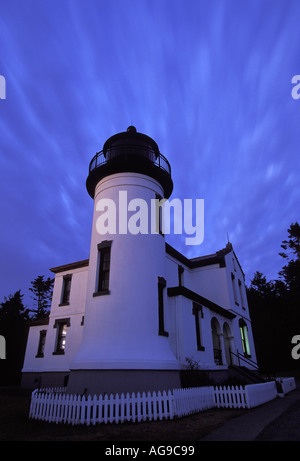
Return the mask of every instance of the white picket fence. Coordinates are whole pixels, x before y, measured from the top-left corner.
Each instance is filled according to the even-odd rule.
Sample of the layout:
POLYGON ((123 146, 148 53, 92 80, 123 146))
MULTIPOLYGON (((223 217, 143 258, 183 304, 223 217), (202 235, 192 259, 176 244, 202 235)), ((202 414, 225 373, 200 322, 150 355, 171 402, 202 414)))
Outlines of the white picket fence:
MULTIPOLYGON (((121 423, 128 421, 137 422, 178 418, 215 407, 220 408, 252 408, 276 398, 277 393, 275 381, 243 386, 219 387, 204 387, 181 389, 175 389, 171 391, 125 394, 90 396, 73 395, 65 393, 65 388, 43 389, 32 391, 29 418, 50 422, 76 424, 121 423)), ((289 382, 289 388, 293 387, 289 382)))
POLYGON ((176 417, 180 417, 188 415, 212 408, 215 406, 214 389, 211 385, 210 387, 186 388, 182 388, 173 390, 173 396, 174 414, 176 417))
POLYGON ((215 387, 215 403, 218 408, 253 408, 276 398, 277 394, 277 389, 275 381, 267 382, 242 386, 215 387))
POLYGON ((164 392, 144 393, 122 394, 99 396, 93 396, 89 395, 88 397, 77 395, 49 393, 37 393, 32 396, 30 411, 30 418, 38 419, 45 421, 59 423, 84 424, 113 423, 122 423, 126 421, 141 421, 173 418, 172 394, 164 392))
POLYGON ((87 397, 62 393, 51 390, 35 390, 32 394, 29 417, 31 418, 50 422, 76 424, 121 423, 128 421, 136 422, 169 419, 176 417, 180 417, 213 407, 214 403, 213 387, 206 388, 201 388, 179 389, 171 391, 125 394, 90 396, 87 397))
POLYGON ((214 388, 215 404, 217 408, 248 408, 247 395, 245 388, 241 386, 231 386, 219 387, 217 386, 214 388))

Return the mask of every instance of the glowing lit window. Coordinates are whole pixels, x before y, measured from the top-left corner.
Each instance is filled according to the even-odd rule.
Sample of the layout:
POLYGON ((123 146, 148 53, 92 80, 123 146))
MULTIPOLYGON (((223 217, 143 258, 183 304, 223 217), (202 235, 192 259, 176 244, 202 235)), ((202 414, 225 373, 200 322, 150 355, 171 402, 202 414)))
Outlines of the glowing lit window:
POLYGON ((53 353, 54 354, 63 354, 65 353, 66 343, 67 327, 71 326, 70 325, 70 320, 68 319, 61 319, 55 321, 54 328, 57 328, 56 340, 55 349, 53 353))
POLYGON ((250 356, 250 349, 248 335, 248 330, 245 321, 241 320, 239 322, 241 336, 242 342, 243 351, 245 355, 250 356))

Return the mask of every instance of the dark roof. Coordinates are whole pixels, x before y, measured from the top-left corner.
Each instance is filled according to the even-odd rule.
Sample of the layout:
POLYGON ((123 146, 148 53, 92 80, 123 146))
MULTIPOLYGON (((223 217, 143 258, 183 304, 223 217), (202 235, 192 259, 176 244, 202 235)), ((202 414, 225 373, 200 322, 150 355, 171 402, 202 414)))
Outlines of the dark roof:
POLYGON ((232 312, 207 299, 195 292, 183 286, 177 286, 175 287, 171 287, 167 289, 168 296, 171 297, 180 295, 185 297, 193 301, 204 306, 217 313, 222 315, 227 318, 232 319, 237 316, 232 312))
POLYGON ((122 144, 127 143, 129 144, 142 143, 151 147, 158 156, 159 150, 157 143, 149 136, 139 132, 138 133, 135 126, 129 126, 125 132, 121 132, 114 135, 107 139, 103 146, 103 152, 105 153, 110 146, 114 144, 122 144))
POLYGON ((199 257, 190 259, 186 257, 170 245, 166 243, 166 252, 173 257, 186 266, 191 269, 208 265, 219 264, 221 268, 226 266, 225 261, 225 255, 231 251, 233 247, 227 249, 221 250, 213 254, 199 257))
POLYGON ((33 326, 48 325, 49 323, 49 314, 48 316, 43 318, 31 320, 30 319, 27 323, 28 326, 33 326))
MULTIPOLYGON (((226 248, 223 249, 213 254, 189 259, 177 250, 170 245, 171 244, 165 243, 166 252, 168 254, 176 259, 187 267, 192 269, 193 268, 201 267, 209 265, 218 264, 222 267, 225 267, 225 255, 232 251, 232 246, 227 244, 226 248)), ((57 273, 75 269, 88 266, 89 264, 89 258, 81 261, 70 263, 52 268, 50 269, 53 273, 57 273)))
POLYGON ((53 273, 57 273, 75 269, 88 266, 89 264, 89 259, 85 259, 87 260, 84 260, 76 262, 63 265, 55 267, 50 269, 53 273))

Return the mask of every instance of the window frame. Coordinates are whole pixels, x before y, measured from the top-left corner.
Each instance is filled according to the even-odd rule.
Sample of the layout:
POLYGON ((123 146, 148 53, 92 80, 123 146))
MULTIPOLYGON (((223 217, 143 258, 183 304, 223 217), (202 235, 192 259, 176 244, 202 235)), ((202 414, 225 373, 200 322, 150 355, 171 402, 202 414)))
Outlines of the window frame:
POLYGON ((201 320, 199 319, 203 318, 203 306, 195 302, 193 302, 192 314, 194 315, 195 319, 195 326, 196 336, 197 350, 199 351, 203 351, 206 349, 205 348, 202 343, 201 325, 200 324, 201 320), (200 317, 199 315, 200 312, 200 317))
POLYGON ((164 201, 161 205, 160 203, 163 201, 163 197, 157 193, 155 193, 156 207, 155 211, 156 213, 156 232, 160 235, 164 236, 163 229, 164 231, 164 210, 163 212, 164 201))
POLYGON ((178 286, 184 286, 184 267, 182 265, 178 265, 178 286))
POLYGON ((234 297, 234 301, 237 306, 239 306, 239 304, 237 294, 235 278, 235 276, 231 271, 231 278, 233 293, 234 297))
POLYGON ((243 352, 245 357, 251 357, 250 344, 249 342, 248 329, 246 322, 243 320, 239 320, 239 325, 241 337, 243 352))
POLYGON ((109 290, 110 280, 111 258, 111 251, 112 241, 104 241, 97 245, 98 253, 97 269, 96 280, 95 292, 93 293, 93 297, 110 294, 110 288, 109 290), (107 254, 109 255, 108 264, 108 269, 103 270, 104 259, 107 254), (107 276, 107 287, 103 288, 102 285, 105 280, 105 276, 107 276))
POLYGON ((43 358, 44 356, 44 349, 45 347, 47 330, 44 329, 39 331, 39 339, 37 353, 35 357, 38 358, 43 358))
POLYGON ((164 336, 168 338, 169 334, 165 329, 165 318, 164 299, 164 295, 166 284, 166 280, 162 277, 158 277, 158 327, 159 325, 158 332, 159 336, 164 336))
POLYGON ((63 329, 65 325, 66 328, 70 327, 70 318, 67 318, 63 319, 56 319, 54 324, 53 327, 57 329, 55 343, 55 347, 53 353, 53 355, 64 355, 66 347, 62 345, 63 338, 66 338, 67 334, 68 333, 63 334, 63 329))
POLYGON ((238 279, 238 284, 240 297, 241 303, 242 308, 245 310, 245 301, 243 288, 242 283, 240 279, 238 279))
POLYGON ((70 297, 71 289, 72 275, 74 274, 68 274, 63 276, 63 281, 62 285, 61 298, 59 306, 65 306, 70 304, 70 297), (67 297, 66 295, 67 293, 67 297))

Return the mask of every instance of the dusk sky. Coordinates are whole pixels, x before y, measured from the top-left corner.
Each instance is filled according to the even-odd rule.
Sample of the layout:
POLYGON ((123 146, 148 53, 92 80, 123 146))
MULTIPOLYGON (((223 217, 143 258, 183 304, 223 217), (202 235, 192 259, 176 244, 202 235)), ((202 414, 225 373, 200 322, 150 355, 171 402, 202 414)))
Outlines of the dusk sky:
POLYGON ((278 254, 282 240, 287 237, 287 230, 292 222, 300 221, 300 101, 292 98, 292 76, 300 74, 300 0, 109 0, 0 0, 0 73, 6 80, 6 99, 0 99, 0 205, 1 227, 0 302, 20 289, 28 306, 30 305, 29 283, 39 275, 54 276, 48 268, 89 258, 93 203, 86 190, 85 184, 90 160, 109 137, 131 125, 154 139, 171 164, 174 189, 171 198, 204 199, 204 242, 198 246, 186 246, 184 236, 170 235, 166 240, 189 258, 209 254, 226 247, 228 235, 244 271, 247 285, 257 270, 263 272, 268 280, 277 278, 284 261, 278 254))

